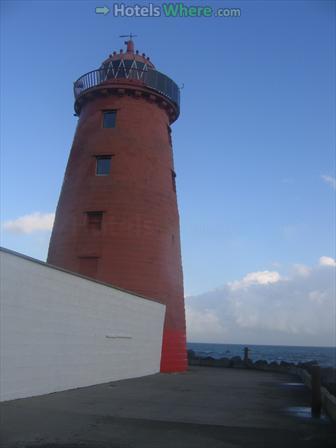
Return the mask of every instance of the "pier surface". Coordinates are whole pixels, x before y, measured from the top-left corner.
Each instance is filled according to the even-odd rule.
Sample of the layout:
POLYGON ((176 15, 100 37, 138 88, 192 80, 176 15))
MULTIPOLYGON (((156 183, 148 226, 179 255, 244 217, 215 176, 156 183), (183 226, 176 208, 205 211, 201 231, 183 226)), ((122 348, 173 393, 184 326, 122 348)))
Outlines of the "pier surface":
POLYGON ((39 447, 54 448, 246 448, 295 448, 330 448, 336 446, 336 427, 324 416, 319 419, 309 417, 310 391, 294 377, 288 375, 250 370, 206 367, 192 367, 184 374, 159 374, 141 378, 126 380, 30 398, 6 402, 1 405, 1 447, 35 448, 39 447))

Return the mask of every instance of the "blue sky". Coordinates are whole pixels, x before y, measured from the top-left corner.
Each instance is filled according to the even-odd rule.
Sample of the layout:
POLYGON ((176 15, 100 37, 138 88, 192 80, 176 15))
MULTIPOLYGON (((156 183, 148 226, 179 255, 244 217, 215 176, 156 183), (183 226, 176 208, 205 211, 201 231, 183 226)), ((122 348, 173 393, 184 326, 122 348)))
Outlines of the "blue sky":
MULTIPOLYGON (((2 36, 1 41, 1 222, 5 223, 33 213, 49 214, 55 211, 64 172, 77 121, 73 114, 72 83, 83 74, 98 67, 108 54, 123 47, 119 34, 136 33, 136 47, 150 56, 157 68, 183 86, 181 116, 173 126, 173 138, 181 227, 185 291, 188 296, 200 294, 245 277, 247 273, 280 270, 283 277, 290 274, 293 265, 314 266, 322 256, 335 257, 335 1, 187 1, 183 3, 241 8, 240 18, 120 18, 96 15, 93 9, 102 5, 113 6, 111 1, 24 1, 1 1, 2 36)), ((2 246, 45 260, 50 234, 49 230, 21 233, 2 225, 2 246)), ((137 1, 148 6, 148 1, 137 1)))

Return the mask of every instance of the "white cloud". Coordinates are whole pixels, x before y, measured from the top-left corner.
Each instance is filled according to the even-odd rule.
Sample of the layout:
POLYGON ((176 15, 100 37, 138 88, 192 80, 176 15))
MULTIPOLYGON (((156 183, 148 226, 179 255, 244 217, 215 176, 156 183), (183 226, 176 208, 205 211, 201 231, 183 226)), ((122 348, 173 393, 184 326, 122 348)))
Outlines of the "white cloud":
POLYGON ((282 279, 280 275, 277 271, 260 271, 258 272, 253 272, 246 275, 243 279, 239 281, 235 281, 229 284, 231 289, 235 290, 243 288, 247 288, 253 285, 265 285, 278 282, 282 279))
POLYGON ((189 341, 200 342, 212 342, 254 344, 311 345, 335 345, 335 334, 336 310, 334 272, 329 269, 323 269, 319 266, 311 267, 303 265, 294 265, 287 278, 276 271, 251 272, 242 279, 225 285, 219 289, 186 299, 187 317, 187 333, 189 341))
POLYGON ((327 256, 322 256, 321 258, 320 256, 319 262, 320 266, 336 266, 336 260, 334 258, 327 256))
POLYGON ((36 231, 50 231, 53 225, 55 214, 53 213, 44 213, 36 212, 31 214, 22 216, 14 220, 7 221, 3 223, 3 228, 8 231, 14 233, 18 233, 29 234, 36 231))
POLYGON ((336 189, 336 181, 335 177, 327 175, 321 175, 322 179, 334 189, 336 189))
POLYGON ((319 304, 321 304, 326 300, 328 299, 327 292, 325 291, 321 291, 315 290, 317 291, 311 291, 309 294, 309 298, 310 300, 319 304))
POLYGON ((295 272, 300 275, 304 277, 308 277, 311 272, 311 268, 305 265, 301 264, 294 264, 293 267, 295 272))
POLYGON ((205 309, 206 310, 199 311, 190 307, 186 306, 186 318, 188 322, 188 332, 192 334, 194 338, 201 338, 205 341, 220 337, 225 333, 225 328, 221 324, 218 317, 213 311, 205 309), (205 333, 206 335, 205 340, 204 337, 205 333))

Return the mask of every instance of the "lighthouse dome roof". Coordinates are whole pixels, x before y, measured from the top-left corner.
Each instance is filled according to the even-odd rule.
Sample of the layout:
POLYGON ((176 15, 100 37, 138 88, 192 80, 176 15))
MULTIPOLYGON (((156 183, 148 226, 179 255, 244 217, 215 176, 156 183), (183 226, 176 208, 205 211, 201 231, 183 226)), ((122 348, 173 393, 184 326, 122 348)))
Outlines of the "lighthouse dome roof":
POLYGON ((102 85, 105 91, 107 87, 111 88, 116 87, 120 89, 120 83, 127 84, 127 88, 132 90, 135 87, 145 89, 150 89, 150 93, 146 93, 152 96, 155 94, 159 95, 163 103, 163 107, 170 108, 169 111, 173 122, 179 114, 180 92, 178 85, 166 75, 156 70, 154 65, 144 53, 140 55, 138 51, 134 51, 134 44, 132 38, 125 42, 127 47, 125 52, 121 49, 119 53, 114 52, 101 64, 100 68, 87 73, 79 78, 74 84, 74 92, 76 100, 75 107, 76 113, 80 112, 81 103, 83 99, 85 92, 102 85))
POLYGON ((140 54, 138 50, 134 52, 134 43, 132 39, 125 42, 126 46, 126 50, 125 52, 121 49, 119 53, 115 51, 103 62, 100 68, 103 69, 112 69, 117 70, 123 68, 123 67, 127 70, 131 69, 146 70, 155 69, 155 65, 151 62, 149 57, 145 55, 145 53, 140 54))

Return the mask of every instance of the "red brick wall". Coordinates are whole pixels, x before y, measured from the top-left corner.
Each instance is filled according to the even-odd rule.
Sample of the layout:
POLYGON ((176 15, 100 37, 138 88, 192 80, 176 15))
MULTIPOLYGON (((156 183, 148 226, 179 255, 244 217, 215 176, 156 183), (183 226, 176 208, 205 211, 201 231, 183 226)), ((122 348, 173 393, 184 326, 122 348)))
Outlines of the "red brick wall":
POLYGON ((96 97, 85 104, 81 112, 66 171, 49 248, 48 262, 78 273, 86 264, 82 259, 88 257, 97 258, 96 273, 94 277, 100 280, 145 296, 167 305, 162 358, 162 371, 182 371, 186 369, 185 328, 183 281, 180 250, 179 220, 176 195, 172 183, 173 157, 168 134, 169 119, 165 110, 155 103, 140 97, 116 96, 96 97), (95 176, 96 161, 95 155, 111 155, 111 173, 107 176, 95 176), (102 113, 104 109, 117 109, 116 127, 112 129, 102 128, 102 113), (88 228, 86 211, 104 211, 101 229, 88 228))

